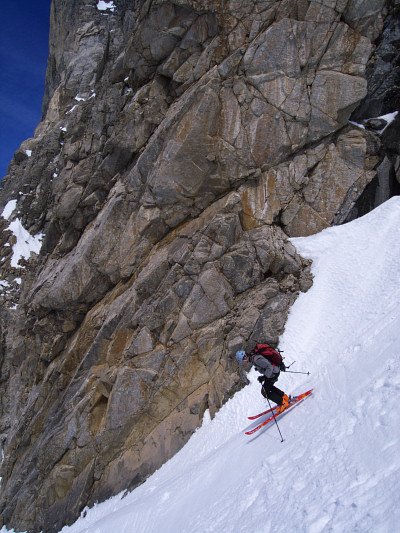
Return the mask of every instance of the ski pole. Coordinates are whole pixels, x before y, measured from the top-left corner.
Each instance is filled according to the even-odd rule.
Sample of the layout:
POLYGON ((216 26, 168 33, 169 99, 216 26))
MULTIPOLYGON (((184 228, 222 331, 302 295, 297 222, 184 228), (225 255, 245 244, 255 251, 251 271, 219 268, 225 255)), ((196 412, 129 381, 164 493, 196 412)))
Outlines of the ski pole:
POLYGON ((284 372, 289 373, 297 373, 301 374, 310 375, 310 374, 309 370, 308 372, 290 371, 287 370, 284 372))
POLYGON ((269 406, 272 411, 273 417, 279 432, 281 438, 281 442, 285 441, 284 440, 278 424, 276 419, 274 411, 273 412, 268 396, 267 399, 269 406))

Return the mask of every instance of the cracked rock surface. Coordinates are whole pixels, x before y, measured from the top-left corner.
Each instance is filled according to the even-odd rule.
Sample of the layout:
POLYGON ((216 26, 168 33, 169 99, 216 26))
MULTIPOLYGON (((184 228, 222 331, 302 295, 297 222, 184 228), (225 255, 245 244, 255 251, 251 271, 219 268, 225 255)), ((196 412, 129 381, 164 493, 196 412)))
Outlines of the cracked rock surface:
POLYGON ((374 51, 384 50, 384 35, 392 38, 397 18, 396 2, 339 0, 240 0, 116 0, 101 12, 95 0, 52 0, 50 46, 42 119, 32 139, 27 139, 16 152, 0 188, 1 229, 0 392, 0 437, 4 458, 1 467, 0 524, 31 532, 54 533, 77 518, 83 508, 123 490, 134 488, 185 444, 208 408, 212 416, 247 380, 233 357, 236 350, 251 348, 258 340, 278 344, 290 307, 299 293, 311 287, 310 265, 298 255, 287 237, 308 235, 350 219, 372 183, 397 174, 399 152, 395 135, 349 124, 350 115, 380 82, 371 62, 374 51), (17 220, 32 237, 40 236, 40 252, 13 262, 16 240, 11 224, 17 220))

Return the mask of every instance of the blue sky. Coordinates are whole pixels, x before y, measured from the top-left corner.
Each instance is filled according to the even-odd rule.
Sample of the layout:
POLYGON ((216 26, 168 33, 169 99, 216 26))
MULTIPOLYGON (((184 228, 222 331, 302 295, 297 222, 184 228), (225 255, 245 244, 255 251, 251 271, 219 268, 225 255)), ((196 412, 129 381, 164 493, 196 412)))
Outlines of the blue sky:
POLYGON ((2 0, 1 12, 0 47, 0 179, 5 176, 8 165, 22 141, 33 136, 33 132, 40 120, 48 51, 49 21, 51 0, 2 0))

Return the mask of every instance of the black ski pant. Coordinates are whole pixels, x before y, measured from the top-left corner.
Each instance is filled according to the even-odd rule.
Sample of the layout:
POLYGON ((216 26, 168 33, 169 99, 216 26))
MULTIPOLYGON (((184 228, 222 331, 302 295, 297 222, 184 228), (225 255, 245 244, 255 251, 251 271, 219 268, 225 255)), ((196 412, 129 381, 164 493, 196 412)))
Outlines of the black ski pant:
POLYGON ((283 401, 284 392, 278 388, 274 386, 272 386, 267 392, 267 397, 274 402, 279 405, 281 405, 283 401))
POLYGON ((278 388, 274 386, 275 380, 268 380, 268 378, 265 378, 261 392, 263 396, 271 400, 275 403, 279 405, 281 405, 283 401, 284 392, 278 388))

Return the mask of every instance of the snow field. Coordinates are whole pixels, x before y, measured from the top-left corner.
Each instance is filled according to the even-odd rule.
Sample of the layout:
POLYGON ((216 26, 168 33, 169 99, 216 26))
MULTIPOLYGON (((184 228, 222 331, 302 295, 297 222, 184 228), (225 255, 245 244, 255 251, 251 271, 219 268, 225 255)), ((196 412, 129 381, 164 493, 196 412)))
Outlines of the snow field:
POLYGON ((311 371, 310 375, 282 373, 277 386, 294 395, 313 387, 313 395, 278 420, 285 441, 282 442, 274 424, 250 437, 243 432, 257 423, 248 421, 247 416, 266 409, 255 370, 249 373, 250 384, 235 395, 211 420, 207 412, 203 423, 184 448, 132 493, 115 497, 90 509, 73 526, 62 528, 62 533, 284 533, 394 533, 400 529, 400 418, 398 406, 400 387, 400 197, 395 197, 364 217, 345 225, 328 229, 314 236, 292 240, 300 254, 313 260, 314 284, 308 292, 300 295, 292 308, 280 345, 288 364, 295 360, 292 371, 311 371))

